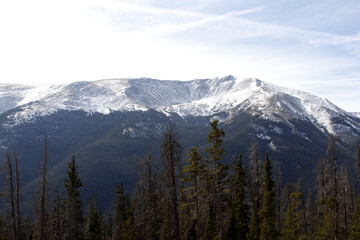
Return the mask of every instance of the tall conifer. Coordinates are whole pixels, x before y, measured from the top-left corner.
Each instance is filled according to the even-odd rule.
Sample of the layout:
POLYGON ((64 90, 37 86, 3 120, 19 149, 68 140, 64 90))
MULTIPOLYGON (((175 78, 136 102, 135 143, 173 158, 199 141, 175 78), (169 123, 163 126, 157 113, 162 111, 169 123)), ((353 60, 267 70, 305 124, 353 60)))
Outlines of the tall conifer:
POLYGON ((264 173, 264 183, 263 187, 264 197, 263 207, 261 210, 262 222, 260 226, 261 232, 260 236, 260 240, 273 240, 278 239, 278 231, 276 227, 276 218, 275 199, 275 195, 274 186, 275 184, 271 176, 272 175, 271 170, 272 166, 271 165, 271 160, 268 156, 268 153, 266 153, 266 161, 264 167, 265 172, 264 173))
POLYGON ((104 239, 103 230, 102 216, 101 211, 97 206, 97 197, 96 195, 90 199, 89 202, 88 206, 87 227, 85 237, 86 240, 102 240, 104 239))
POLYGON ((235 167, 234 190, 234 197, 233 201, 231 205, 231 212, 230 227, 227 234, 227 239, 241 240, 245 240, 248 238, 249 230, 249 215, 248 217, 249 208, 246 201, 247 194, 246 189, 247 181, 247 177, 246 172, 243 166, 241 153, 235 167))
POLYGON ((124 224, 126 220, 126 203, 123 189, 123 185, 122 181, 118 187, 117 187, 115 203, 115 213, 114 232, 114 240, 120 240, 123 230, 124 224))
POLYGON ((186 185, 184 191, 187 197, 187 202, 182 204, 182 209, 192 209, 189 211, 190 217, 187 221, 190 226, 186 227, 191 234, 196 236, 196 239, 200 239, 202 231, 201 229, 202 221, 200 205, 202 203, 201 198, 202 192, 202 188, 204 177, 204 165, 202 162, 202 156, 198 152, 197 148, 193 146, 188 153, 189 158, 186 165, 184 166, 183 173, 184 176, 182 180, 186 185))
POLYGON ((165 235, 171 235, 173 239, 180 240, 181 236, 179 211, 178 200, 178 195, 179 191, 178 187, 179 179, 179 174, 181 170, 181 164, 182 152, 183 148, 180 143, 174 131, 174 126, 168 126, 164 134, 162 145, 162 151, 161 158, 163 162, 164 168, 163 172, 164 176, 165 190, 166 188, 165 194, 168 201, 164 201, 168 204, 167 210, 169 211, 165 220, 167 226, 162 226, 166 229, 166 232, 171 229, 171 233, 165 233, 165 235))
POLYGON ((300 209, 302 194, 301 192, 297 192, 290 194, 290 202, 288 206, 288 209, 286 213, 285 223, 282 231, 282 235, 284 239, 289 240, 294 240, 305 239, 305 235, 302 231, 303 217, 303 210, 300 209))
POLYGON ((211 232, 216 231, 220 235, 224 236, 225 232, 225 218, 224 216, 226 199, 229 187, 228 184, 228 166, 223 163, 225 151, 222 145, 225 134, 224 130, 218 128, 219 121, 215 119, 211 124, 212 129, 208 136, 208 141, 211 145, 206 151, 208 155, 207 157, 208 169, 208 179, 209 207, 209 211, 207 225, 208 225, 207 230, 211 232), (210 226, 214 224, 216 226, 210 226), (215 230, 209 228, 215 228, 215 230))
POLYGON ((259 213, 261 208, 262 198, 263 198, 262 193, 263 168, 262 163, 258 156, 258 143, 254 140, 251 146, 250 150, 250 154, 249 159, 250 157, 249 172, 250 175, 249 180, 249 191, 251 198, 251 217, 249 235, 249 239, 254 240, 258 240, 260 237, 260 225, 261 223, 259 213))
POLYGON ((69 164, 69 170, 67 171, 68 177, 65 181, 65 187, 67 190, 67 197, 65 207, 65 239, 72 240, 79 240, 84 239, 83 226, 84 221, 82 207, 82 203, 80 197, 80 193, 79 188, 83 186, 82 182, 78 175, 78 166, 75 161, 75 157, 73 155, 72 160, 69 164))

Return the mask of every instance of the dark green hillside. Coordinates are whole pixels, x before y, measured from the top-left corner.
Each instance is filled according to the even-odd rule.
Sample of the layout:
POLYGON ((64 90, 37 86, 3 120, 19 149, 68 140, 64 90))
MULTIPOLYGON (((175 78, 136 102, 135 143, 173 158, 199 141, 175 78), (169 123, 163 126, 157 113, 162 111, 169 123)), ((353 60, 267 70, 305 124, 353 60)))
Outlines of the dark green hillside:
MULTIPOLYGON (((79 167, 79 174, 84 184, 81 193, 85 201, 96 192, 101 207, 105 208, 112 207, 114 200, 114 192, 120 181, 124 181, 125 191, 130 192, 135 185, 137 173, 137 162, 148 150, 150 146, 153 150, 153 158, 158 162, 163 133, 168 124, 174 124, 177 133, 184 148, 184 155, 192 146, 198 146, 200 151, 204 152, 207 146, 207 135, 210 129, 210 122, 212 118, 226 117, 228 113, 221 113, 216 116, 204 117, 197 117, 191 116, 182 118, 176 114, 168 116, 153 110, 142 112, 113 112, 107 115, 103 115, 98 113, 90 114, 80 111, 60 111, 44 117, 38 117, 32 121, 16 125, 12 128, 0 127, 1 162, 5 161, 5 147, 9 152, 17 151, 20 163, 24 196, 29 199, 34 188, 38 185, 37 180, 40 174, 43 155, 44 136, 49 138, 49 159, 50 179, 53 187, 58 183, 62 188, 66 174, 67 164, 74 154, 79 167)), ((226 153, 225 161, 229 162, 241 152, 244 157, 244 162, 248 163, 249 147, 253 140, 257 139, 259 146, 259 155, 264 161, 266 150, 270 153, 272 159, 279 162, 282 170, 282 182, 295 181, 300 177, 304 179, 306 185, 312 183, 315 177, 314 170, 319 160, 325 154, 328 136, 309 122, 298 120, 291 121, 292 127, 286 124, 262 119, 255 115, 250 115, 246 113, 239 113, 234 117, 218 124, 225 130, 224 147, 226 153)), ((348 161, 351 167, 353 163, 352 147, 342 142, 341 161, 348 161)), ((8 113, 3 113, 0 117, 2 123, 6 123, 6 117, 8 113)))

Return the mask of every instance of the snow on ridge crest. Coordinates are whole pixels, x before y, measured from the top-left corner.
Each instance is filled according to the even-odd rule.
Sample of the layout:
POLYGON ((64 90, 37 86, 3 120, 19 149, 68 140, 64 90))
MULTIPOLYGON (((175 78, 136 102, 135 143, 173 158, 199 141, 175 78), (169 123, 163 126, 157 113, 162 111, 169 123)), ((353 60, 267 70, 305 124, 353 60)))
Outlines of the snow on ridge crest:
POLYGON ((97 112, 107 114, 113 111, 145 111, 150 108, 169 114, 173 111, 183 117, 187 115, 202 116, 210 115, 222 112, 231 112, 235 109, 240 109, 275 120, 279 120, 276 116, 282 115, 285 120, 295 118, 308 119, 316 125, 324 128, 332 134, 334 130, 330 119, 339 116, 347 116, 348 113, 326 100, 305 92, 281 87, 252 78, 241 79, 230 75, 222 78, 206 79, 200 79, 188 81, 163 81, 152 79, 114 79, 78 82, 64 85, 26 86, 16 85, 16 87, 0 85, 0 113, 15 107, 20 107, 23 111, 18 111, 9 117, 15 122, 28 121, 35 117, 50 114, 59 110, 81 110, 91 113, 97 112))

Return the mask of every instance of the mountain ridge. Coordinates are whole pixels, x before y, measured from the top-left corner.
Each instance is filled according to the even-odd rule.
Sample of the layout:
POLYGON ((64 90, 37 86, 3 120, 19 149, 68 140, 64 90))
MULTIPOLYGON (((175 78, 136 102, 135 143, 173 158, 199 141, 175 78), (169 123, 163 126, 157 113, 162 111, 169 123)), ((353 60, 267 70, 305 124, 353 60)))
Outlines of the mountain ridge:
POLYGON ((222 112, 230 113, 221 121, 227 121, 240 111, 244 111, 254 114, 260 114, 262 118, 283 122, 290 125, 289 119, 303 119, 311 122, 325 133, 339 135, 345 132, 355 136, 360 132, 360 126, 357 115, 346 112, 327 100, 303 91, 287 88, 264 82, 255 78, 247 78, 241 79, 230 75, 222 78, 200 79, 185 81, 159 80, 149 78, 127 79, 123 78, 76 82, 68 84, 35 86, 14 84, 10 85, 0 84, 0 113, 16 108, 15 112, 8 116, 7 128, 25 121, 32 121, 35 117, 51 114, 60 110, 81 110, 91 114, 97 112, 103 114, 108 114, 114 111, 145 111, 152 109, 169 115, 174 112, 182 117, 189 116, 209 116, 222 112), (334 118, 341 118, 346 119, 342 125, 332 123, 334 118))

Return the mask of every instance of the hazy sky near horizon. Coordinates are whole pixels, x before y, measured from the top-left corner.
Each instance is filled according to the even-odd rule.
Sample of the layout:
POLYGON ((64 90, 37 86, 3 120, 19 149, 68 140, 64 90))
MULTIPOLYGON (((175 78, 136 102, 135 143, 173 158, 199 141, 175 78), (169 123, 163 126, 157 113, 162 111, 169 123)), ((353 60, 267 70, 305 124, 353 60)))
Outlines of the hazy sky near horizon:
POLYGON ((347 111, 360 111, 360 0, 314 0, 310 1, 292 0, 156 0, 14 0, 0 2, 0 83, 15 83, 48 84, 112 78, 128 78, 146 77, 170 80, 192 80, 190 79, 221 77, 229 74, 240 77, 255 77, 267 82, 307 91, 326 98, 347 111))

